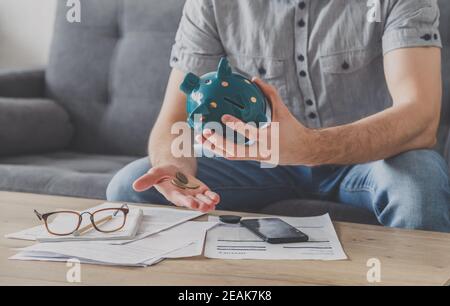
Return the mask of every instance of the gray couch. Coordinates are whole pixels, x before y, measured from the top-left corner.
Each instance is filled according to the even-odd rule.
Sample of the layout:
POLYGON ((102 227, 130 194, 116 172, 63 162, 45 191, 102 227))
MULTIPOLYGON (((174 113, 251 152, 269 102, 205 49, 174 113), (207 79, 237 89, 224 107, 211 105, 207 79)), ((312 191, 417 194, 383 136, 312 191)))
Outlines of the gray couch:
MULTIPOLYGON (((60 0, 58 7, 54 35, 48 67, 44 70, 9 72, 3 70, 0 74, 0 190, 104 199, 107 185, 114 174, 125 165, 139 157, 145 156, 148 136, 160 108, 169 71, 169 57, 184 1, 176 0, 82 0, 82 24, 66 22, 66 1, 60 0)), ((377 224, 375 218, 368 212, 348 208, 342 205, 317 201, 292 200, 282 203, 276 203, 263 211, 276 214, 298 216, 330 212, 334 219, 377 224)), ((450 73, 449 34, 450 0, 441 0, 442 20, 442 37, 445 45, 443 70, 445 83, 444 107, 437 149, 450 160, 449 152, 444 150, 449 139, 450 73)))

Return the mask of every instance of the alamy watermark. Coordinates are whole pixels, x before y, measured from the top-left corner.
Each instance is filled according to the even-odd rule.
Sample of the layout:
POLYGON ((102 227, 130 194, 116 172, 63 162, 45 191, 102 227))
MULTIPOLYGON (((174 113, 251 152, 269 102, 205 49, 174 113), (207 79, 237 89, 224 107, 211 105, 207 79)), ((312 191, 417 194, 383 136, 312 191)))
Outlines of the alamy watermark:
POLYGON ((80 0, 67 0, 66 5, 69 8, 66 14, 66 18, 69 23, 80 23, 81 21, 81 5, 80 0))
POLYGON ((381 5, 380 0, 368 0, 367 5, 369 8, 369 10, 367 14, 367 20, 369 23, 373 23, 377 22, 378 23, 382 21, 381 5))
POLYGON ((66 281, 69 283, 81 283, 81 262, 77 259, 69 259, 66 264, 66 265, 69 269, 66 274, 66 281))
POLYGON ((178 122, 172 125, 171 133, 176 136, 171 146, 171 153, 175 158, 188 157, 206 157, 211 158, 219 155, 225 158, 242 159, 249 159, 261 162, 261 168, 273 168, 279 165, 280 156, 279 129, 279 122, 271 122, 268 126, 258 128, 255 123, 226 123, 226 130, 221 123, 215 122, 209 122, 205 124, 204 129, 208 129, 214 131, 216 143, 210 144, 211 148, 206 143, 200 151, 194 149, 194 140, 192 136, 192 129, 184 122, 178 122), (246 136, 254 131, 257 131, 257 140, 248 140, 246 143, 243 136, 238 136, 233 132, 240 127, 246 136), (222 148, 221 154, 215 153, 216 148, 222 148))
POLYGON ((381 281, 381 261, 377 258, 371 258, 367 261, 366 265, 369 269, 366 275, 367 281, 370 283, 380 283, 381 281))

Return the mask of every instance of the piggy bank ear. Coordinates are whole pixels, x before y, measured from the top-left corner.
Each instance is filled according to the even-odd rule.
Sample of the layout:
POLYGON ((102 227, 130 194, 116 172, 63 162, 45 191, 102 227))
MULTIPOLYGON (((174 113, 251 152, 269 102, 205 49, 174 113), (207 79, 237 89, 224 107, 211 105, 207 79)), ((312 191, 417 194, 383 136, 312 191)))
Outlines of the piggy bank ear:
POLYGON ((228 61, 224 56, 220 61, 218 68, 218 70, 217 75, 219 79, 224 78, 231 75, 232 73, 232 71, 228 61))
POLYGON ((199 87, 200 83, 200 78, 197 76, 191 73, 188 73, 185 77, 184 81, 182 82, 180 86, 180 90, 184 92, 185 94, 189 94, 199 87))

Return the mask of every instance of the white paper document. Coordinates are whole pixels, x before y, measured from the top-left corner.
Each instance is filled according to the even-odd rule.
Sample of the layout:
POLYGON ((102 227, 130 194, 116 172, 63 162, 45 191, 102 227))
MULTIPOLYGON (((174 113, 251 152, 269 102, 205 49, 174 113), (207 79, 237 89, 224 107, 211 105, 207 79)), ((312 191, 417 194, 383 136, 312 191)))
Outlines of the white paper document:
POLYGON ((140 227, 134 239, 130 240, 114 241, 110 243, 117 244, 125 244, 140 240, 147 237, 160 232, 176 226, 188 221, 199 217, 205 214, 200 212, 195 211, 178 209, 173 208, 155 207, 150 207, 146 208, 142 208, 143 212, 143 216, 140 227))
MULTIPOLYGON (((228 259, 253 259, 276 260, 345 260, 347 257, 340 243, 330 218, 328 214, 317 217, 296 218, 288 217, 279 217, 284 221, 295 227, 309 236, 309 241, 304 243, 280 244, 270 244, 265 242, 256 235, 240 225, 227 225, 222 223, 208 231, 205 246, 205 256, 209 258, 228 259)), ((209 221, 217 221, 217 217, 210 217, 209 221)))
POLYGON ((75 258, 79 260, 83 263, 92 264, 113 265, 130 266, 148 266, 157 263, 166 258, 188 257, 201 255, 203 244, 207 230, 216 225, 216 222, 187 222, 180 225, 137 241, 123 245, 113 245, 101 244, 97 242, 74 242, 40 243, 20 250, 21 252, 9 259, 16 260, 59 261, 66 261, 70 258, 75 258))
MULTIPOLYGON (((109 235, 114 237, 115 241, 107 241, 107 243, 116 244, 124 244, 139 240, 173 227, 203 215, 203 213, 194 211, 183 210, 171 208, 159 207, 148 207, 129 205, 130 210, 141 209, 143 215, 140 219, 140 225, 133 239, 120 239, 120 233, 100 234, 105 237, 109 235)), ((44 225, 34 227, 15 233, 6 235, 5 238, 34 241, 41 237, 48 237, 49 235, 44 225)), ((120 206, 116 203, 104 203, 88 210, 91 211, 109 206, 115 207, 120 206)), ((88 222, 89 218, 85 216, 83 222, 88 222)), ((99 233, 92 232, 88 235, 96 235, 99 233)))

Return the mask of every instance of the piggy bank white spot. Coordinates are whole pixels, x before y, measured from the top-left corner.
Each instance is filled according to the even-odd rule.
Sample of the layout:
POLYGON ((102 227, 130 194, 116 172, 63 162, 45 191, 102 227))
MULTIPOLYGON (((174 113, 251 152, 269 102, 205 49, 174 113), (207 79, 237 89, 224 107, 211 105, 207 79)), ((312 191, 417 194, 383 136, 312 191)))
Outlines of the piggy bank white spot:
POLYGON ((199 104, 203 103, 202 102, 203 96, 203 94, 199 92, 195 92, 191 94, 191 99, 199 104))

